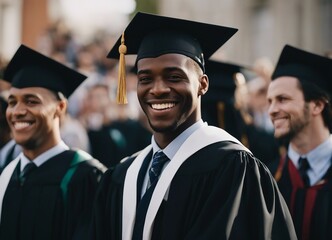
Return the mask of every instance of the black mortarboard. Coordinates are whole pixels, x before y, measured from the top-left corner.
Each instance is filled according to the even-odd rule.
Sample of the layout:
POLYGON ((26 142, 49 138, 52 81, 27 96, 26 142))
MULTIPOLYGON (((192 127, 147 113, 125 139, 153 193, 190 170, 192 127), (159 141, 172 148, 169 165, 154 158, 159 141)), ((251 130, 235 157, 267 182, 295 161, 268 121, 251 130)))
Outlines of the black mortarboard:
POLYGON ((217 126, 223 128, 234 136, 240 139, 241 137, 241 128, 243 123, 237 110, 234 105, 235 97, 235 92, 237 85, 236 80, 241 74, 244 84, 245 79, 242 72, 246 68, 237 64, 208 60, 206 63, 206 73, 209 78, 209 88, 206 94, 202 98, 202 118, 211 125, 217 126))
POLYGON ((203 96, 203 100, 214 101, 231 101, 234 97, 234 92, 236 88, 235 78, 235 74, 240 73, 242 67, 236 64, 229 63, 210 60, 208 60, 205 65, 206 69, 206 73, 209 78, 209 88, 207 93, 203 96))
POLYGON ((38 87, 42 87, 56 92, 61 92, 67 99, 74 91, 87 77, 76 71, 44 55, 24 45, 21 45, 16 52, 5 69, 4 76, 4 80, 10 82, 13 87, 17 88, 38 87))
POLYGON ((218 50, 224 43, 236 33, 237 29, 216 25, 169 17, 161 16, 138 12, 129 24, 122 35, 115 44, 107 56, 109 58, 120 58, 120 68, 121 66, 121 54, 119 54, 119 49, 121 53, 132 54, 137 54, 136 63, 139 59, 151 57, 157 57, 164 54, 171 53, 176 53, 185 55, 197 62, 204 71, 204 64, 205 60, 212 56, 214 52, 218 50), (125 44, 127 50, 123 49, 125 44))
POLYGON ((273 74, 272 75, 272 80, 284 76, 290 76, 298 78, 300 81, 303 80, 311 82, 332 93, 332 59, 318 55, 296 48, 289 45, 285 45, 280 56, 277 64, 273 74))

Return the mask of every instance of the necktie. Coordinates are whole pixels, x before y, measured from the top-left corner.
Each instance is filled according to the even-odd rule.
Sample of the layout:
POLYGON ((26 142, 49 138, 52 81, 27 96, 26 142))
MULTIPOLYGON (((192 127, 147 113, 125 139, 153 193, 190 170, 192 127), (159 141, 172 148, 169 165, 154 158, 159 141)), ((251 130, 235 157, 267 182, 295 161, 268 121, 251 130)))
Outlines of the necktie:
POLYGON ((153 185, 155 181, 158 181, 159 176, 164 165, 169 159, 168 158, 163 152, 164 151, 159 151, 155 153, 153 157, 152 164, 149 170, 150 185, 153 185))
POLYGON ((308 158, 304 158, 300 157, 299 162, 299 172, 304 184, 305 187, 310 186, 310 180, 307 174, 307 172, 310 168, 310 165, 307 159, 308 158))
POLYGON ((132 240, 142 240, 143 230, 147 211, 152 195, 158 181, 159 176, 164 165, 169 159, 162 151, 159 151, 154 154, 152 161, 152 164, 149 170, 150 185, 149 187, 143 196, 137 207, 135 223, 133 231, 133 235, 132 240))
POLYGON ((20 178, 21 184, 23 184, 27 177, 29 173, 30 173, 36 168, 38 167, 32 162, 31 162, 27 164, 24 168, 20 174, 20 178))

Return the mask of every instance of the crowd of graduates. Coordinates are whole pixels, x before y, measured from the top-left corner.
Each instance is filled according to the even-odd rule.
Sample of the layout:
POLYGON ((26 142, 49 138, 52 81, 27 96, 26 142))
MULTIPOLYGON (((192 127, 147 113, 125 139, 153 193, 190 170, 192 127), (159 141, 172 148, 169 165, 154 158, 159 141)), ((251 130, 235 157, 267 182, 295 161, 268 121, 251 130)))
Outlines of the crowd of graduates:
POLYGON ((332 220, 331 200, 332 146, 330 133, 332 119, 329 95, 332 91, 331 74, 332 60, 327 56, 317 55, 289 45, 284 45, 276 65, 266 58, 255 59, 250 67, 232 62, 203 59, 203 53, 211 54, 236 33, 235 29, 202 23, 138 13, 126 29, 126 42, 129 52, 137 54, 137 59, 129 59, 125 68, 128 105, 119 105, 116 100, 119 93, 118 66, 122 62, 112 58, 123 57, 121 36, 116 43, 101 33, 88 43, 80 43, 67 27, 58 22, 49 27, 36 43, 36 49, 21 45, 11 60, 1 59, 0 92, 0 238, 9 239, 74 239, 295 239, 331 239, 332 232, 329 226, 332 220), (206 34, 217 34, 213 40, 199 36, 206 34), (28 223, 23 223, 31 214, 34 218, 28 223))
MULTIPOLYGON (((139 150, 150 142, 151 138, 151 133, 145 118, 140 109, 136 95, 136 78, 132 71, 130 63, 128 66, 127 85, 129 105, 120 105, 116 104, 117 69, 117 61, 106 59, 106 54, 108 50, 108 37, 98 36, 89 43, 80 43, 65 25, 61 22, 56 22, 45 31, 38 41, 36 50, 55 60, 60 62, 84 74, 88 77, 69 98, 67 114, 61 119, 61 132, 63 140, 71 147, 79 148, 88 152, 109 167, 119 162, 125 155, 134 153, 139 150)), ((5 81, 1 81, 0 88, 2 99, 6 99, 6 93, 9 86, 5 81)), ((1 59, 1 71, 3 71, 9 59, 1 59)), ((2 147, 9 140, 8 139, 0 143, 2 147)), ((7 128, 1 126, 3 130, 7 128)))
MULTIPOLYGON (((136 77, 133 60, 129 58, 127 69, 127 92, 129 100, 127 105, 120 105, 116 103, 116 97, 118 73, 117 61, 113 59, 106 59, 106 54, 112 41, 109 36, 100 34, 88 43, 80 43, 75 36, 63 22, 56 22, 47 29, 37 42, 36 50, 88 76, 88 77, 69 98, 68 113, 63 117, 61 130, 64 141, 72 147, 77 147, 90 153, 107 166, 113 166, 124 157, 141 149, 150 142, 151 130, 144 115, 141 110, 136 97, 136 77), (103 148, 103 144, 108 144, 108 149, 103 148)), ((258 158, 269 162, 279 151, 274 142, 272 124, 267 114, 266 92, 273 69, 272 62, 267 58, 263 57, 254 61, 252 66, 241 67, 235 63, 230 63, 234 69, 246 69, 249 74, 245 76, 246 80, 245 84, 228 94, 228 89, 218 89, 223 92, 217 101, 230 103, 237 113, 223 114, 223 121, 227 122, 226 130, 230 130, 233 135, 237 137, 256 154, 258 158), (267 137, 267 141, 259 142, 252 142, 249 146, 248 137, 255 137, 257 127, 259 133, 267 137), (238 112, 246 116, 240 116, 241 123, 233 121, 232 114, 237 114, 238 112), (229 129, 238 129, 233 131, 229 129)), ((1 95, 5 98, 9 85, 2 80, 0 86, 1 95)), ((229 80, 233 81, 232 70, 223 67, 220 69, 226 69, 222 76, 229 80)), ((225 123, 218 123, 216 118, 210 119, 208 112, 206 117, 210 124, 222 127, 225 123)), ((1 58, 1 70, 3 71, 8 60, 1 58)), ((215 109, 211 109, 211 114, 215 114, 215 109)))

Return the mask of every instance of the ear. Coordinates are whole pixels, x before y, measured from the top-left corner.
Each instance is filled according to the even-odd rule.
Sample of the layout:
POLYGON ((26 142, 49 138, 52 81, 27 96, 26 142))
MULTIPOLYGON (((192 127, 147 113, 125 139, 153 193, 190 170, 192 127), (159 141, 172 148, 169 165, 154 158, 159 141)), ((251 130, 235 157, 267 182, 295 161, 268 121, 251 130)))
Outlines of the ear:
POLYGON ((313 106, 312 107, 312 113, 315 115, 320 115, 322 112, 325 106, 326 105, 324 101, 320 100, 314 100, 316 101, 312 101, 313 106))
POLYGON ((56 111, 55 116, 59 116, 57 117, 62 118, 63 114, 64 116, 67 110, 67 101, 65 100, 61 100, 59 101, 58 102, 56 107, 56 111))
POLYGON ((201 96, 205 94, 208 90, 209 84, 209 80, 207 75, 205 74, 204 74, 200 77, 199 84, 200 82, 199 86, 198 95, 201 96))

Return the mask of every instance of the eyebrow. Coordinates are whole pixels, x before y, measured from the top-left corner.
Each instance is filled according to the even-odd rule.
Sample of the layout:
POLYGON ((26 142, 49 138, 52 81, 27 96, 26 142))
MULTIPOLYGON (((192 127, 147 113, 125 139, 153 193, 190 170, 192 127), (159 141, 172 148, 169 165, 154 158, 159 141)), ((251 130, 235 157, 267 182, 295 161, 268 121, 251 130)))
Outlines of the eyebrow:
MULTIPOLYGON (((37 95, 33 94, 24 94, 23 97, 26 98, 36 98, 40 99, 37 95)), ((8 96, 8 99, 11 99, 16 98, 15 95, 12 94, 8 96)))
MULTIPOLYGON (((164 72, 179 71, 184 72, 181 68, 177 67, 167 67, 163 69, 163 73, 164 72)), ((144 70, 140 70, 137 72, 137 76, 139 74, 148 74, 152 72, 151 70, 146 70, 142 69, 144 70)))

